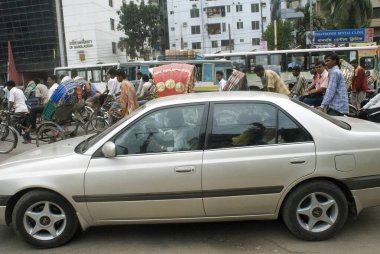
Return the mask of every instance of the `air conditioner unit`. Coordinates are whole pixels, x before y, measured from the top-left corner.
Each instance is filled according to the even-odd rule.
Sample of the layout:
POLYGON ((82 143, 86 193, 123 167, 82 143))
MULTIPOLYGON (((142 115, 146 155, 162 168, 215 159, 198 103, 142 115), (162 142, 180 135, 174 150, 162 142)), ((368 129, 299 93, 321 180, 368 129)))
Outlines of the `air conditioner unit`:
POLYGON ((182 26, 183 24, 183 27, 187 27, 187 22, 183 22, 182 26))

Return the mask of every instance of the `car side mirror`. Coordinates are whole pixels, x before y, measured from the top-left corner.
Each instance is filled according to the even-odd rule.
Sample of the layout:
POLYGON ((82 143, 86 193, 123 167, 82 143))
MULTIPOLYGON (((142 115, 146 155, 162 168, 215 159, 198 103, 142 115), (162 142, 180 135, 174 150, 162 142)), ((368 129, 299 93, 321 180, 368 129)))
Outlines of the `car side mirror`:
POLYGON ((107 158, 111 158, 116 157, 116 147, 115 143, 111 142, 113 141, 109 141, 107 142, 103 145, 102 150, 103 155, 107 158))

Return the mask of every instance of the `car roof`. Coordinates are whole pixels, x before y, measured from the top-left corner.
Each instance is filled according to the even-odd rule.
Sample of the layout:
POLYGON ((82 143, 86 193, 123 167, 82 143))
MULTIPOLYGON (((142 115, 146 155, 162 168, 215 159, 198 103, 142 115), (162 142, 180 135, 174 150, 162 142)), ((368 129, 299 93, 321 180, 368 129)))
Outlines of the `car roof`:
POLYGON ((277 93, 257 91, 227 91, 225 92, 206 92, 194 93, 175 95, 163 97, 150 101, 145 105, 148 107, 157 107, 185 103, 213 102, 220 101, 245 101, 256 100, 267 101, 272 102, 281 100, 285 100, 289 101, 289 97, 285 95, 277 93))

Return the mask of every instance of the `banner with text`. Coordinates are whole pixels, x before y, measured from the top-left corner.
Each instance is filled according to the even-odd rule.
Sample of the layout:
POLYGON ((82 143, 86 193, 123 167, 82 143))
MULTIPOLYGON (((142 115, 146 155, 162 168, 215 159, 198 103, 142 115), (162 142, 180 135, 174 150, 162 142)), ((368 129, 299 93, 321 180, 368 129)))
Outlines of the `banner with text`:
POLYGON ((366 42, 372 38, 373 40, 373 35, 372 30, 368 29, 347 29, 345 30, 333 30, 315 31, 313 36, 314 40, 314 44, 340 44, 345 43, 362 42, 366 42))

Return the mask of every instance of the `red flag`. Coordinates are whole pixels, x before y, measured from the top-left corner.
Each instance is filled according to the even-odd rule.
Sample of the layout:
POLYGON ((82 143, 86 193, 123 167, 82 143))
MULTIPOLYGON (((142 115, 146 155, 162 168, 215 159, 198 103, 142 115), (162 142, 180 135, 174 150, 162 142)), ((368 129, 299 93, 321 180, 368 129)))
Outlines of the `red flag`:
POLYGON ((20 82, 20 78, 18 72, 17 72, 15 64, 12 50, 11 46, 11 42, 9 40, 8 43, 8 71, 7 69, 8 76, 8 80, 12 80, 17 84, 21 83, 20 82))

